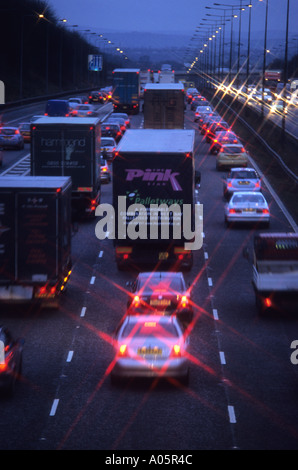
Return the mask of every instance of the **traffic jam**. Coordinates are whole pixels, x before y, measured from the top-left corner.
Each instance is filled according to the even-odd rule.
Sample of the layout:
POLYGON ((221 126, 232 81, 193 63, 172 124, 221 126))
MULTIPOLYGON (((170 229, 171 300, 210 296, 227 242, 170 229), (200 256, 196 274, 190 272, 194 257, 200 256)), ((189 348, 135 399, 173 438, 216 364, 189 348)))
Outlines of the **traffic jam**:
MULTIPOLYGON (((159 420, 155 409, 150 419, 150 408, 157 405, 160 396, 163 418, 165 411, 164 395, 175 395, 166 388, 157 389, 163 382, 180 396, 172 396, 174 409, 169 421, 173 426, 177 417, 183 430, 189 428, 177 448, 196 448, 197 440, 193 435, 196 412, 192 403, 204 408, 204 422, 217 422, 218 428, 211 440, 238 422, 242 412, 251 413, 247 430, 254 418, 264 426, 270 421, 270 433, 280 435, 287 431, 295 443, 296 433, 282 424, 278 427, 279 416, 269 418, 276 391, 266 404, 261 404, 250 389, 249 373, 264 391, 258 378, 269 361, 268 351, 260 358, 263 342, 258 338, 269 328, 272 341, 282 317, 297 306, 298 236, 274 198, 268 180, 255 164, 248 143, 237 134, 228 116, 220 115, 209 89, 205 95, 195 87, 185 88, 182 83, 145 83, 142 105, 139 100, 139 69, 118 69, 113 71, 113 85, 83 96, 49 100, 44 108, 25 122, 21 116, 17 127, 2 125, 0 135, 3 162, 10 148, 31 150, 28 174, 6 175, 6 166, 0 178, 1 236, 0 300, 3 319, 13 327, 19 320, 24 333, 15 339, 6 325, 0 326, 0 385, 3 396, 19 403, 20 391, 28 395, 38 387, 50 408, 49 417, 57 417, 63 405, 65 415, 70 413, 56 435, 56 426, 45 419, 36 431, 40 441, 31 445, 36 448, 72 448, 79 432, 83 430, 89 440, 91 431, 84 426, 84 418, 95 405, 98 393, 104 403, 100 407, 103 419, 103 435, 113 421, 116 427, 100 446, 131 448, 132 435, 142 448, 151 448, 157 438, 153 423, 159 420), (27 361, 33 362, 41 340, 33 335, 40 329, 46 343, 61 358, 60 345, 71 344, 64 367, 59 360, 54 369, 56 377, 52 403, 40 377, 37 385, 27 361), (85 365, 79 363, 78 372, 88 392, 87 398, 77 383, 64 383, 74 378, 67 370, 76 359, 75 343, 88 359, 85 365), (228 356, 239 348, 243 348, 240 358, 252 358, 246 374, 233 353, 233 374, 225 373, 228 356), (153 431, 138 437, 136 428, 144 413, 153 431), (70 392, 71 388, 85 399, 77 405, 70 392), (145 390, 142 406, 136 411, 134 403, 145 390), (213 401, 212 393, 222 395, 219 403, 213 401), (261 364, 256 376, 249 368, 261 364), (31 325, 34 319, 40 324, 37 331, 31 325), (125 90, 125 83, 129 84, 130 98, 125 90), (95 343, 96 354, 88 350, 95 343), (189 405, 179 405, 182 398, 189 405), (8 316, 14 310, 22 313, 8 316)), ((249 441, 248 436, 227 431, 218 448, 237 448, 249 441)), ((171 430, 167 446, 179 442, 171 430)), ((288 337, 296 333, 287 324, 283 333, 288 337)), ((283 364, 276 364, 278 378, 283 377, 283 364)), ((207 448, 209 432, 199 438, 207 448)))

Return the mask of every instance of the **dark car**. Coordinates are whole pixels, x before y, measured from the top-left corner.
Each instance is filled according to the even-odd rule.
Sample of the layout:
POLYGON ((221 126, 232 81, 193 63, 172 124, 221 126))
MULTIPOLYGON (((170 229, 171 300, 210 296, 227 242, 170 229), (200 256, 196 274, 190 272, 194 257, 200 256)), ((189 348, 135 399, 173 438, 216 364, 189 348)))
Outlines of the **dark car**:
POLYGON ((113 137, 117 143, 119 142, 122 136, 122 133, 119 124, 115 123, 106 124, 104 122, 101 127, 101 136, 104 137, 113 137))
POLYGON ((89 102, 90 104, 97 103, 103 104, 105 100, 104 96, 103 95, 100 91, 92 91, 89 96, 89 102))
POLYGON ((71 109, 68 100, 58 100, 52 99, 54 100, 48 100, 45 111, 45 115, 47 116, 60 117, 60 116, 64 117, 68 117, 70 114, 71 109))
POLYGON ((216 134, 210 146, 210 153, 213 154, 217 154, 220 150, 221 146, 224 144, 230 144, 239 143, 239 139, 235 133, 229 130, 221 131, 216 132, 216 134))
POLYGON ((11 396, 14 392, 17 379, 19 379, 22 369, 22 355, 23 351, 24 339, 20 338, 16 340, 14 340, 9 330, 5 326, 0 326, 0 390, 6 394, 11 396))
POLYGON ((130 128, 131 126, 130 120, 129 116, 125 113, 112 113, 110 117, 110 118, 119 117, 123 118, 125 121, 126 128, 130 128))
POLYGON ((30 142, 31 140, 31 123, 29 122, 24 122, 19 125, 19 131, 22 136, 24 140, 24 142, 30 142))
POLYGON ((152 314, 157 312, 168 315, 175 314, 179 320, 185 323, 191 322, 193 318, 193 310, 190 297, 190 292, 186 285, 184 277, 182 272, 164 272, 144 272, 140 273, 135 281, 126 285, 131 287, 132 292, 129 296, 127 304, 129 314, 146 312, 152 314))
POLYGON ((208 143, 212 142, 215 137, 216 133, 222 131, 228 131, 229 127, 228 123, 222 120, 218 121, 213 122, 207 129, 206 132, 206 140, 208 143))
POLYGON ((10 149, 15 148, 20 150, 24 148, 24 141, 23 137, 20 133, 19 129, 16 127, 1 127, 0 130, 0 148, 5 149, 10 149))
POLYGON ((209 104, 205 97, 199 96, 194 96, 190 106, 190 108, 193 112, 194 111, 196 110, 197 106, 205 106, 209 104))

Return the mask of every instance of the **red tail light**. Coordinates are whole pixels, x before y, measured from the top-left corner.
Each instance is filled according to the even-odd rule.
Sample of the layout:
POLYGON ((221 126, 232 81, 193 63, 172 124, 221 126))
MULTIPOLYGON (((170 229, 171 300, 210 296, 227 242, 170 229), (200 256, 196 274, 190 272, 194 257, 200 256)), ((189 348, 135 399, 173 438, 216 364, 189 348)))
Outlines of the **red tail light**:
POLYGON ((134 295, 133 303, 132 301, 134 307, 139 307, 140 303, 140 299, 138 295, 136 295, 135 297, 134 295))
POLYGON ((182 308, 186 308, 189 304, 189 301, 186 295, 185 295, 183 296, 182 297, 180 303, 180 304, 182 308))
POLYGON ((127 355, 128 351, 127 350, 127 346, 126 344, 122 344, 119 346, 118 355, 122 357, 128 356, 127 355))
POLYGON ((1 363, 0 366, 0 372, 2 372, 6 371, 8 367, 6 363, 1 363))
POLYGON ((180 345, 176 344, 172 347, 171 354, 171 356, 174 357, 181 357, 181 349, 180 345))

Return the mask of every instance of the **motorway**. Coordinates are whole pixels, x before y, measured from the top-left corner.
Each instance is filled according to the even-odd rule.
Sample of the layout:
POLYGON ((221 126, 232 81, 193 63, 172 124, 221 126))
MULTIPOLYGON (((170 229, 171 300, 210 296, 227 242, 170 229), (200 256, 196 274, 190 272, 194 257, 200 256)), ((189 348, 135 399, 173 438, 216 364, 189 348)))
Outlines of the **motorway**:
MULTIPOLYGON (((178 451, 246 449, 298 449, 298 366, 290 363, 291 342, 298 339, 298 320, 295 315, 258 317, 251 283, 252 267, 242 255, 243 246, 251 246, 253 235, 262 227, 226 228, 224 223, 223 174, 215 170, 215 156, 208 153, 209 145, 204 142, 200 133, 196 132, 196 166, 202 174, 199 198, 204 210, 204 247, 195 253, 193 269, 185 274, 186 281, 191 283, 195 310, 195 322, 190 333, 190 350, 192 357, 189 386, 183 386, 174 380, 130 381, 122 386, 112 386, 109 376, 114 355, 111 336, 125 311, 127 297, 126 282, 135 278, 136 272, 118 271, 115 263, 112 240, 99 241, 95 235, 96 220, 81 222, 72 239, 73 271, 59 310, 39 310, 35 308, 1 309, 0 323, 8 326, 14 336, 25 337, 22 378, 12 399, 0 399, 0 449, 13 450, 19 449, 36 450, 71 449, 117 451, 159 450, 178 451)), ((272 216, 270 231, 293 231, 291 224, 269 190, 264 184, 264 194, 270 205, 272 216)), ((30 151, 27 143, 23 152, 5 151, 3 170, 30 151)), ((102 186, 102 202, 112 203, 111 183, 102 186)), ((185 115, 185 128, 197 128, 188 106, 185 115)), ((132 128, 141 128, 144 122, 141 114, 131 117, 132 128)), ((10 115, 7 119, 21 121, 28 108, 10 115)), ((36 104, 32 114, 39 113, 36 104)))

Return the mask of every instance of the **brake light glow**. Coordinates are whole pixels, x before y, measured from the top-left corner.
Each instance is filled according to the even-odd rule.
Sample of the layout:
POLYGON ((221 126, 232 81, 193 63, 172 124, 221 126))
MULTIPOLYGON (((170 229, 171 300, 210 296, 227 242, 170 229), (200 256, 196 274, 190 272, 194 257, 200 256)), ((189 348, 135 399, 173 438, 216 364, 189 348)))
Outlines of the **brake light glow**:
POLYGON ((172 352, 172 356, 180 357, 181 355, 181 349, 180 345, 175 344, 172 349, 171 354, 172 352))
POLYGON ((272 302, 270 298, 265 298, 264 301, 264 305, 268 308, 272 306, 272 302))
POLYGON ((0 366, 0 373, 6 371, 8 367, 6 363, 1 363, 0 366))
POLYGON ((183 297, 182 295, 181 301, 181 305, 183 308, 187 307, 188 303, 188 299, 186 295, 184 295, 183 297))
POLYGON ((127 345, 125 344, 121 344, 119 348, 119 355, 123 356, 127 355, 127 345))

